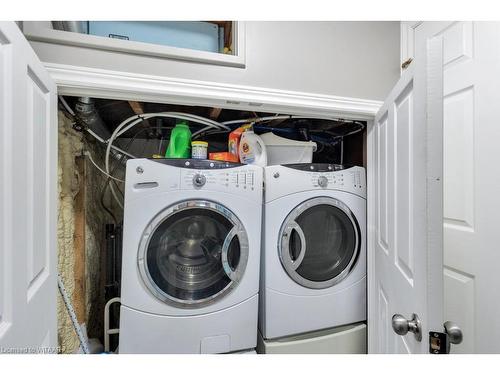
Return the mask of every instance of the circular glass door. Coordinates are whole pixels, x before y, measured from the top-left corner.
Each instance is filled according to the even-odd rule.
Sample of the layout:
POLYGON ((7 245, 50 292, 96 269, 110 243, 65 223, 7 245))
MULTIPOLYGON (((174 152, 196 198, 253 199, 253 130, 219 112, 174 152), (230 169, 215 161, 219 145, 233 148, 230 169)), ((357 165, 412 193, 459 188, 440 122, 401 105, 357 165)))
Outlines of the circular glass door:
POLYGON ((290 277, 299 284, 308 288, 321 289, 330 287, 336 284, 346 277, 353 267, 360 251, 360 243, 359 226, 353 214, 345 204, 337 199, 326 197, 318 197, 304 202, 291 211, 285 220, 280 230, 278 247, 281 263, 290 277))
POLYGON ((163 211, 155 217, 144 231, 139 247, 138 260, 139 270, 147 288, 162 301, 179 307, 200 307, 217 301, 233 289, 240 280, 246 267, 248 256, 248 238, 241 222, 232 212, 223 206, 210 201, 197 201, 182 202, 163 211))

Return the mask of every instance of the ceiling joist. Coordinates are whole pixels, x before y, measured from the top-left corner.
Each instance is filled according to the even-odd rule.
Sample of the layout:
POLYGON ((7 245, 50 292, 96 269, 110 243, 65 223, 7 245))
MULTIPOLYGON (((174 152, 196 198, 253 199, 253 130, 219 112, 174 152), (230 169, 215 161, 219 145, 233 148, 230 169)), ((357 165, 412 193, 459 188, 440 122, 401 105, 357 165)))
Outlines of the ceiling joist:
MULTIPOLYGON (((140 115, 144 114, 144 109, 141 103, 136 101, 128 101, 128 103, 133 111, 136 115, 140 115)), ((143 122, 144 126, 152 130, 149 131, 151 137, 152 136, 153 136, 152 128, 151 125, 147 119, 146 118, 143 122)))
POLYGON ((212 108, 209 113, 209 115, 210 119, 215 120, 217 120, 220 115, 222 111, 222 108, 212 108))

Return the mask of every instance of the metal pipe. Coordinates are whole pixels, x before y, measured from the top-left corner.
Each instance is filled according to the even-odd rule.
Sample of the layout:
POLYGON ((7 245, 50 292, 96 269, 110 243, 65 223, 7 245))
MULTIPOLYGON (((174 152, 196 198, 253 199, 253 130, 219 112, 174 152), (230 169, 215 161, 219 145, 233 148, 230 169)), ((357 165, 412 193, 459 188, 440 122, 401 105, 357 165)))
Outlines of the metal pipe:
MULTIPOLYGON (((94 100, 88 97, 81 97, 76 100, 75 111, 78 116, 88 127, 102 138, 109 138, 110 133, 100 116, 95 107, 94 100)), ((85 22, 79 21, 53 21, 52 24, 55 29, 71 32, 80 33, 86 33, 85 26, 85 22)))
POLYGON ((100 116, 95 107, 94 100, 88 97, 78 97, 75 107, 75 112, 78 116, 85 124, 102 138, 108 138, 110 134, 108 129, 102 120, 100 116))
POLYGON ((52 21, 52 25, 54 29, 59 30, 72 32, 81 33, 87 33, 85 29, 85 22, 83 21, 52 21))
POLYGON ((110 306, 115 303, 120 303, 121 301, 119 297, 116 297, 111 299, 105 304, 104 313, 104 351, 109 354, 110 348, 110 335, 113 334, 119 334, 119 328, 110 328, 110 306))
POLYGON ((343 165, 344 155, 344 140, 342 136, 341 139, 341 143, 340 141, 341 148, 341 152, 340 150, 341 155, 340 156, 340 164, 343 165))
POLYGON ((105 273, 105 296, 106 300, 117 296, 115 288, 116 288, 115 281, 116 277, 115 272, 115 227, 113 224, 106 224, 105 227, 106 249, 105 260, 106 258, 105 273))

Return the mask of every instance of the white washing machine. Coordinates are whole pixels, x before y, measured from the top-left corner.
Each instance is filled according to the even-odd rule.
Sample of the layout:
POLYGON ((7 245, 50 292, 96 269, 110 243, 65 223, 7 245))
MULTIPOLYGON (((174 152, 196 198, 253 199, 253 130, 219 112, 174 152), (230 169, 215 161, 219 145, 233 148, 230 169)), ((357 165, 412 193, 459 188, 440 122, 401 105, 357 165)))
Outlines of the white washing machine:
POLYGON ((126 175, 119 347, 121 353, 223 353, 256 348, 257 330, 263 173, 260 167, 205 160, 179 159, 134 159, 127 162, 126 175))
POLYGON ((265 194, 261 280, 259 328, 264 339, 272 339, 366 321, 366 187, 365 170, 360 167, 346 168, 330 164, 292 164, 265 167, 265 194))

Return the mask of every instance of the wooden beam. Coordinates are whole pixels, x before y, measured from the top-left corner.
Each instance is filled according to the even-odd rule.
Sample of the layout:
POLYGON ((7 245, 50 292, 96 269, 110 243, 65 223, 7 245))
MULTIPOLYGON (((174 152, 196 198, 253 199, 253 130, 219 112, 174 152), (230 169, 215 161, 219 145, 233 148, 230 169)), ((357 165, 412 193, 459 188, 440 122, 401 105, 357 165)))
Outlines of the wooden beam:
POLYGON ((209 115, 210 119, 214 120, 218 120, 217 119, 222 111, 222 108, 212 108, 209 113, 209 115))
POLYGON ((74 278, 75 284, 73 296, 73 304, 78 323, 86 323, 86 305, 85 260, 85 235, 86 223, 85 200, 86 193, 85 184, 85 157, 77 156, 75 160, 79 183, 79 188, 74 200, 74 208, 75 212, 74 221, 74 278))
MULTIPOLYGON (((142 105, 140 102, 134 101, 128 101, 128 103, 133 111, 136 115, 143 114, 144 114, 144 110, 142 105)), ((151 129, 152 128, 148 120, 144 120, 143 123, 145 126, 151 129)), ((149 130, 150 136, 152 136, 152 130, 149 130)))
POLYGON ((129 104, 135 114, 143 114, 144 112, 142 105, 142 104, 136 101, 128 101, 129 104))

